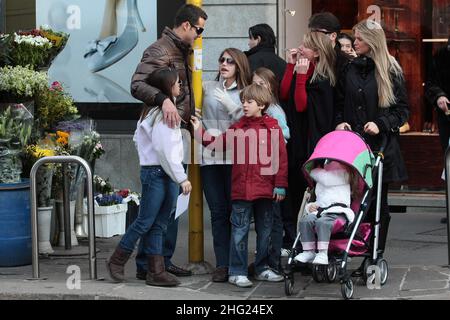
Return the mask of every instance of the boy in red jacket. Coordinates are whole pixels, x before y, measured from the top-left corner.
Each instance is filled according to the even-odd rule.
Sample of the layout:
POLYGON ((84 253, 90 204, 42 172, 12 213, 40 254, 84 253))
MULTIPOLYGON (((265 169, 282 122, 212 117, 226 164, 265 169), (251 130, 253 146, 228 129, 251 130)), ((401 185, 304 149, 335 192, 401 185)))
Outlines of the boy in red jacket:
POLYGON ((195 131, 195 138, 210 149, 224 149, 231 148, 233 152, 232 179, 232 212, 231 217, 232 229, 230 251, 229 282, 239 287, 252 287, 252 282, 247 278, 248 254, 248 237, 251 216, 254 215, 257 238, 257 251, 255 263, 256 280, 276 282, 283 281, 283 277, 270 269, 268 263, 270 236, 272 227, 273 211, 272 201, 284 201, 287 185, 287 170, 288 166, 286 147, 282 131, 276 120, 263 114, 272 102, 272 95, 265 87, 254 84, 245 88, 240 95, 243 105, 244 117, 237 123, 233 125, 224 133, 217 137, 212 137, 202 129, 199 120, 193 116, 191 122, 195 131))

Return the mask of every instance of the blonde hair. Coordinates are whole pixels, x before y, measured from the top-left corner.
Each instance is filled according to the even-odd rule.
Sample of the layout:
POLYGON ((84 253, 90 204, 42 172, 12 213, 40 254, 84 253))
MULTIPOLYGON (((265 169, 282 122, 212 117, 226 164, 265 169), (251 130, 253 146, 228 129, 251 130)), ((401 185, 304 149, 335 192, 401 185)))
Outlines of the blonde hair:
POLYGON ((380 24, 375 21, 369 20, 364 20, 353 27, 353 32, 358 31, 363 41, 370 47, 370 52, 366 55, 373 60, 376 66, 375 75, 378 88, 379 107, 383 108, 387 108, 396 103, 396 99, 393 88, 393 76, 403 78, 403 71, 401 67, 394 57, 389 52, 385 33, 380 24))
POLYGON ((273 97, 271 92, 266 87, 255 84, 251 84, 243 89, 243 90, 240 94, 241 102, 253 100, 260 106, 264 106, 263 112, 265 112, 270 105, 271 105, 273 101, 273 97))
POLYGON ((332 42, 330 38, 324 34, 319 32, 310 32, 305 35, 304 40, 304 46, 307 48, 317 52, 319 55, 311 81, 313 82, 320 78, 329 80, 332 86, 335 86, 337 82, 335 72, 336 59, 337 61, 336 54, 332 42))

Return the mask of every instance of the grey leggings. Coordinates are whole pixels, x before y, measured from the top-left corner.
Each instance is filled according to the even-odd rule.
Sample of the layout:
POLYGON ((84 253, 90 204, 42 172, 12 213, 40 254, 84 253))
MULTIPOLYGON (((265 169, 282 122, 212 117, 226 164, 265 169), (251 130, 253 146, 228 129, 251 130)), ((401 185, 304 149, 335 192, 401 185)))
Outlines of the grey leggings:
POLYGON ((300 222, 301 243, 302 243, 303 250, 307 251, 318 250, 328 250, 329 243, 332 231, 336 220, 340 217, 345 216, 342 214, 333 214, 324 214, 319 218, 314 214, 310 214, 304 217, 300 222), (317 246, 316 243, 316 234, 317 236, 317 246))

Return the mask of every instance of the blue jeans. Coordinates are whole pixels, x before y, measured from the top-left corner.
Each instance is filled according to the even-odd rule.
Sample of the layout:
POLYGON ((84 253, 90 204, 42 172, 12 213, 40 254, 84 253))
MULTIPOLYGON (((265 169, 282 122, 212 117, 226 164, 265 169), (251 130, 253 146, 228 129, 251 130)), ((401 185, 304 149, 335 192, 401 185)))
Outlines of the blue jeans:
POLYGON ((137 241, 142 237, 143 252, 147 255, 162 255, 163 247, 163 234, 167 228, 169 216, 174 206, 178 192, 178 187, 164 171, 161 166, 150 166, 141 168, 142 197, 138 216, 134 223, 129 227, 126 233, 122 238, 119 245, 122 249, 128 252, 133 252, 137 241))
MULTIPOLYGON (((174 219, 176 211, 176 200, 171 212, 166 230, 164 230, 163 235, 163 248, 162 255, 164 256, 165 266, 166 268, 172 265, 171 259, 175 251, 176 247, 177 238, 178 232, 178 219, 174 219)), ((148 268, 147 261, 147 257, 144 251, 143 245, 143 241, 140 241, 139 245, 138 252, 135 259, 137 270, 137 272, 147 272, 148 268)), ((178 194, 178 195, 182 193, 181 187, 178 194)), ((183 166, 186 171, 187 165, 183 165, 183 166)))
MULTIPOLYGON (((167 227, 163 234, 163 244, 162 255, 164 256, 165 266, 166 268, 172 265, 171 259, 175 251, 177 239, 178 227, 178 219, 174 219, 176 210, 176 201, 173 206, 175 206, 172 211, 169 218, 167 227)), ((138 252, 135 259, 137 270, 137 272, 147 272, 148 268, 147 260, 147 256, 144 250, 143 241, 139 242, 138 252)))
POLYGON ((273 223, 271 235, 271 239, 269 251, 269 266, 273 269, 278 270, 276 271, 281 271, 281 250, 283 242, 283 223, 281 213, 281 203, 273 202, 273 223))
POLYGON ((250 217, 254 214, 256 233, 257 233, 257 252, 255 262, 255 273, 259 274, 269 268, 268 262, 269 252, 270 237, 272 229, 273 211, 273 203, 271 199, 259 199, 254 201, 233 201, 231 220, 232 228, 230 250, 230 259, 229 276, 248 275, 248 235, 250 227, 250 217))
POLYGON ((212 165, 201 167, 201 173, 203 184, 204 193, 210 209, 214 251, 216 259, 216 268, 229 266, 230 245, 231 225, 230 221, 231 211, 231 165, 212 165))

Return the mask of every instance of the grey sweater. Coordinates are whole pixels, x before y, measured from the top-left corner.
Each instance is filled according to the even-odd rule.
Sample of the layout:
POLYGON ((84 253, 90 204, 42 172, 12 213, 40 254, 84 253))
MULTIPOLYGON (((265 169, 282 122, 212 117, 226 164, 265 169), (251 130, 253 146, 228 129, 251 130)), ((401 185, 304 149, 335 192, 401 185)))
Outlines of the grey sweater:
MULTIPOLYGON (((203 120, 203 124, 208 133, 214 136, 217 136, 225 132, 228 128, 242 117, 242 105, 240 99, 240 89, 239 91, 235 82, 230 88, 226 89, 224 85, 225 81, 219 80, 221 81, 208 81, 203 83, 203 107, 202 112, 203 120), (216 99, 214 95, 216 88, 227 91, 231 98, 236 103, 236 108, 230 110, 216 99)), ((202 160, 201 165, 212 165, 231 164, 231 151, 223 152, 220 150, 212 150, 200 147, 202 155, 202 160)))

